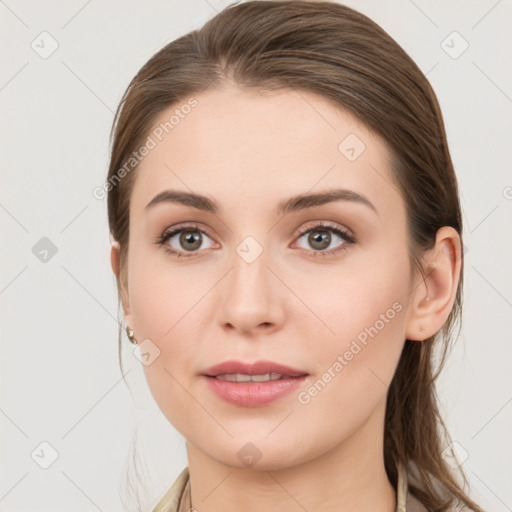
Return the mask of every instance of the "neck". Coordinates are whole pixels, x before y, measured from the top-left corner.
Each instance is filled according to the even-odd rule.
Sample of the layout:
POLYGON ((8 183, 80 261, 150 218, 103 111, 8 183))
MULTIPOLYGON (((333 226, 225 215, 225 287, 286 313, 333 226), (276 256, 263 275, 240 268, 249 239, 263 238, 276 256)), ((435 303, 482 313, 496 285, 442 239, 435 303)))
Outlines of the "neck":
POLYGON ((383 407, 378 407, 366 424, 338 445, 317 457, 294 466, 276 469, 241 469, 226 465, 210 457, 196 446, 187 441, 187 452, 190 477, 192 506, 201 512, 230 511, 258 512, 277 509, 281 512, 295 512, 299 510, 330 512, 361 512, 369 510, 376 512, 396 512, 396 491, 388 480, 384 465, 383 452, 383 407))

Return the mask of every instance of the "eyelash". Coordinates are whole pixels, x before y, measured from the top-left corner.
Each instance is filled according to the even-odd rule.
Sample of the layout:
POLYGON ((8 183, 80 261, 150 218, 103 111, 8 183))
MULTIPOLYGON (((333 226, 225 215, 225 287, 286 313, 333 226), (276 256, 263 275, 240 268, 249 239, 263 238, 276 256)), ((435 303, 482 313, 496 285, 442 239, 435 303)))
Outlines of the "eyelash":
MULTIPOLYGON (((311 231, 329 231, 334 233, 340 237, 344 242, 339 246, 333 249, 320 251, 316 250, 306 250, 306 252, 316 258, 320 253, 325 259, 326 255, 334 256, 347 249, 347 245, 355 243, 356 241, 355 237, 351 235, 347 232, 341 229, 337 225, 327 222, 319 222, 304 229, 297 235, 297 240, 311 231)), ((165 245, 168 240, 177 234, 187 230, 194 231, 198 231, 212 238, 209 234, 202 229, 196 224, 189 224, 185 225, 179 225, 171 230, 167 230, 158 238, 156 243, 162 246, 166 252, 173 256, 178 258, 183 257, 193 257, 200 251, 193 251, 188 254, 172 249, 165 245)))

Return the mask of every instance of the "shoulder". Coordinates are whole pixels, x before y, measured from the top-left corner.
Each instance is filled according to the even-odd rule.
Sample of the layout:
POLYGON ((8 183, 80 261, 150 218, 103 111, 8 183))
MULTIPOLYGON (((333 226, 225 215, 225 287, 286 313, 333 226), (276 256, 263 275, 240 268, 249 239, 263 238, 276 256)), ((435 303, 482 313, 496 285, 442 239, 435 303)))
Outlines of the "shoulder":
POLYGON ((179 475, 175 481, 166 493, 160 500, 153 509, 152 512, 176 512, 178 511, 181 499, 189 478, 189 471, 187 466, 179 475))

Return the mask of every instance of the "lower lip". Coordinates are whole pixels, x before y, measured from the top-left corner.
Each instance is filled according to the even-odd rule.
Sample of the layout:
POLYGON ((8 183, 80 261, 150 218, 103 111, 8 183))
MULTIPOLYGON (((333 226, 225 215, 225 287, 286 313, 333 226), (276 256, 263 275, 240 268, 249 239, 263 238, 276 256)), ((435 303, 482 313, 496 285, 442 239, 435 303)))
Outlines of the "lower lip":
POLYGON ((235 382, 220 380, 213 377, 204 376, 211 390, 220 398, 234 405, 245 407, 258 407, 268 404, 293 391, 303 383, 307 375, 296 377, 283 378, 278 380, 263 382, 235 382))

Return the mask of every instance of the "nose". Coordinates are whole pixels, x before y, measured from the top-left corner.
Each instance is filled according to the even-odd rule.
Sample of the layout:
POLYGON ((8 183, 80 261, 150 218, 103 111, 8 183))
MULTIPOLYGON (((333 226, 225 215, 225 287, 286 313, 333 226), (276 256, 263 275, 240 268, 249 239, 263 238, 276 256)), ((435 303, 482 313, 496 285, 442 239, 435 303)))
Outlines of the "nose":
POLYGON ((232 330, 247 335, 251 335, 265 332, 267 334, 281 328, 284 317, 284 305, 282 301, 283 285, 276 276, 275 270, 268 267, 273 265, 265 249, 254 261, 245 259, 236 252, 231 259, 231 267, 219 292, 218 298, 219 302, 217 313, 219 324, 226 330, 232 330))

